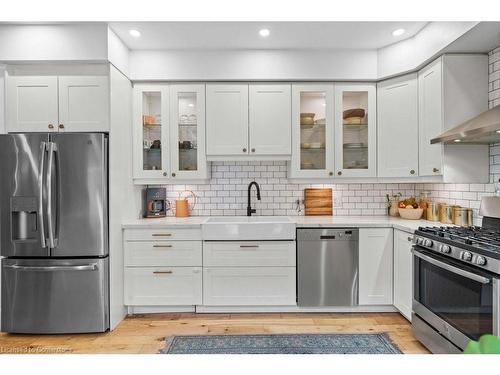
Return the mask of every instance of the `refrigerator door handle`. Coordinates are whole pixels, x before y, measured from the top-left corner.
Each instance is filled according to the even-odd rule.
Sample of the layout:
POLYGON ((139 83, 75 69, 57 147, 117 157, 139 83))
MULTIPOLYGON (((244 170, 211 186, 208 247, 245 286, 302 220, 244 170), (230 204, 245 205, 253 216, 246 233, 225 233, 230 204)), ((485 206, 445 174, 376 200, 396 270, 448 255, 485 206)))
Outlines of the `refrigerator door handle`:
POLYGON ((43 272, 66 271, 94 271, 98 270, 98 266, 96 262, 92 264, 85 265, 69 266, 32 266, 10 265, 5 265, 4 268, 14 269, 22 271, 39 271, 43 272))
POLYGON ((48 238, 48 246, 51 248, 57 247, 56 246, 53 221, 52 202, 52 168, 54 161, 54 156, 57 150, 57 145, 53 142, 49 142, 48 147, 47 176, 46 180, 47 188, 47 216, 48 238))
POLYGON ((46 244, 44 214, 43 194, 44 178, 45 156, 46 155, 47 143, 42 141, 40 144, 41 151, 41 155, 39 164, 38 185, 39 200, 38 201, 38 216, 40 232, 41 246, 42 248, 46 248, 46 244))

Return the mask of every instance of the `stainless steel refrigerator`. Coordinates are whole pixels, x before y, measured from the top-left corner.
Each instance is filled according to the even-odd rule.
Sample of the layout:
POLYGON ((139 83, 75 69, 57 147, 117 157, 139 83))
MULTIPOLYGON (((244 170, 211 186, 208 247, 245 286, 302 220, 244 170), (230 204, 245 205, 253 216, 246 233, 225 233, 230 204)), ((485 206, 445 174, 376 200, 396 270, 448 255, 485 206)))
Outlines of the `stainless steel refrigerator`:
POLYGON ((2 279, 1 288, 1 328, 3 332, 22 333, 64 333, 101 332, 109 329, 108 193, 107 135, 99 133, 75 133, 57 134, 31 133, 0 135, 0 238, 2 279))

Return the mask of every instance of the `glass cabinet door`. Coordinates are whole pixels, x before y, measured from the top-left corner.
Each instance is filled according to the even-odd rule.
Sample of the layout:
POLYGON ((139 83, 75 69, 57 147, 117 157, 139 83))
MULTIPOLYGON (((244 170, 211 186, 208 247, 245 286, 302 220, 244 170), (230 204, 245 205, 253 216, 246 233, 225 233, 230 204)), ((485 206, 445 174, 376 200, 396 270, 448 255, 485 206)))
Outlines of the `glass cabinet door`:
POLYGON ((376 91, 374 85, 345 84, 336 86, 335 90, 336 132, 336 177, 376 177, 376 91))
POLYGON ((207 178, 207 169, 205 151, 205 104, 204 85, 171 85, 171 112, 172 116, 171 120, 172 128, 171 134, 172 162, 172 170, 171 177, 176 178, 196 178, 203 179, 207 178))
POLYGON ((292 143, 293 147, 290 174, 290 178, 326 178, 333 175, 333 145, 334 128, 333 113, 333 85, 321 85, 306 84, 292 86, 292 143))
POLYGON ((135 90, 134 117, 134 148, 135 152, 134 161, 134 178, 149 178, 164 177, 168 176, 169 169, 168 150, 168 86, 154 85, 136 85, 134 89, 135 90))

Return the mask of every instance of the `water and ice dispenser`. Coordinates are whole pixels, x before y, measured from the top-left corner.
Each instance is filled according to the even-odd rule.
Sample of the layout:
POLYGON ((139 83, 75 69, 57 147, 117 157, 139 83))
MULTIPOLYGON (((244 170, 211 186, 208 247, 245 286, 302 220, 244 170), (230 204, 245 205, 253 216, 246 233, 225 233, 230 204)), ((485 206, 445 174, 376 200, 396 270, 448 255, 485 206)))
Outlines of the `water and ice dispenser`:
POLYGON ((11 211, 12 233, 12 241, 29 241, 36 240, 37 236, 38 225, 37 220, 38 216, 37 199, 36 197, 11 197, 11 211))

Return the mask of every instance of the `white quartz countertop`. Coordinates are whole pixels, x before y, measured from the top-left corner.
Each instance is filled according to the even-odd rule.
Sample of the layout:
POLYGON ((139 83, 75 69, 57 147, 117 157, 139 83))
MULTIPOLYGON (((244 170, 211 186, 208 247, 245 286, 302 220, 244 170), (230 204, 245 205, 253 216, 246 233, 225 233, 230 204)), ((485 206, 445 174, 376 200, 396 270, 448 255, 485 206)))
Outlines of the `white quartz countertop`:
MULTIPOLYGON (((407 220, 396 217, 382 216, 289 216, 288 218, 299 227, 391 227, 408 232, 412 232, 420 226, 434 226, 443 224, 424 220, 407 220)), ((188 217, 184 218, 169 217, 165 218, 139 219, 124 222, 121 226, 125 229, 143 228, 154 228, 179 226, 184 227, 199 227, 207 221, 210 217, 188 217)))

